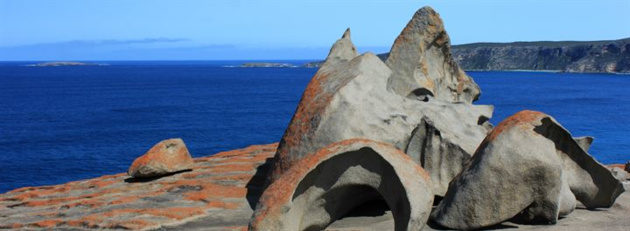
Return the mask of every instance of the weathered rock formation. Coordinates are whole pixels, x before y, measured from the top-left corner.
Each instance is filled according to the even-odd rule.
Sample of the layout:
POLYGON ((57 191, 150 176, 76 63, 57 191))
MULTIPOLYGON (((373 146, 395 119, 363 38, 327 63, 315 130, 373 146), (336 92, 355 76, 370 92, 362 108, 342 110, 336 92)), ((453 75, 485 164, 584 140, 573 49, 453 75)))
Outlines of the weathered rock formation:
POLYGON ((433 198, 429 176, 403 152, 388 144, 360 139, 353 139, 335 143, 303 158, 295 164, 263 193, 250 224, 250 230, 323 230, 331 223, 357 207, 369 201, 384 200, 391 209, 395 223, 395 230, 420 230, 426 223, 432 206, 433 198))
POLYGON ((611 206, 617 197, 624 191, 622 186, 605 167, 593 159, 571 136, 568 132, 551 117, 540 112, 522 111, 501 122, 484 140, 468 165, 450 184, 446 195, 432 214, 432 219, 442 226, 455 229, 476 229, 490 226, 511 219, 515 219, 521 222, 535 222, 555 224, 559 216, 564 216, 574 210, 577 199, 588 208, 606 208, 611 206))
POLYGON ((394 43, 392 47, 386 62, 393 72, 388 81, 387 87, 400 95, 414 97, 421 95, 430 95, 438 99, 451 102, 466 102, 470 103, 479 98, 480 90, 476 83, 461 69, 451 56, 450 45, 450 39, 444 28, 442 21, 437 13, 431 7, 424 7, 417 11, 411 20, 403 30, 394 43))
MULTIPOLYGON (((435 83, 435 88, 429 88, 430 94, 415 94, 409 98, 410 92, 399 92, 389 87, 391 83, 401 84, 416 74, 404 72, 395 75, 390 68, 375 55, 368 53, 358 56, 347 31, 333 46, 328 57, 306 88, 298 107, 280 143, 274 162, 274 170, 269 179, 277 179, 296 162, 321 148, 338 141, 355 138, 364 138, 391 144, 410 155, 419 164, 428 169, 434 183, 434 194, 444 195, 448 183, 459 171, 464 162, 469 158, 491 127, 487 121, 492 115, 492 106, 469 104, 479 93, 475 84, 450 60, 447 43, 441 43, 442 49, 415 50, 420 53, 413 56, 401 54, 389 64, 395 67, 407 62, 411 65, 421 65, 425 63, 432 72, 453 73, 430 78, 426 76, 425 80, 435 83), (446 89, 459 84, 459 90, 451 91, 446 89), (438 65, 446 65, 446 70, 438 70, 438 65), (428 125, 431 129, 430 134, 425 135, 428 125), (439 63, 433 63, 432 59, 440 59, 439 63)), ((409 27, 405 29, 392 50, 403 52, 406 47, 413 47, 413 43, 425 43, 421 36, 446 36, 443 29, 429 33, 425 27, 434 26, 442 27, 438 15, 431 9, 426 7, 421 9, 415 14, 409 27), (420 21, 432 19, 431 25, 420 21), (406 41, 406 37, 415 38, 406 41)), ((418 89, 420 85, 412 87, 418 89)))
MULTIPOLYGON (((493 106, 471 105, 479 97, 480 89, 458 66, 450 53, 450 42, 438 14, 427 6, 417 12, 392 46, 391 55, 385 62, 371 53, 359 55, 351 41, 349 29, 334 44, 326 60, 310 82, 280 143, 246 148, 192 160, 181 138, 161 141, 133 163, 128 172, 131 177, 120 174, 52 186, 22 188, 0 195, 0 229, 81 229, 272 230, 318 230, 326 228, 356 230, 409 230, 432 229, 438 225, 458 229, 477 229, 504 222, 515 222, 519 228, 524 224, 565 222, 560 229, 609 229, 626 230, 630 222, 630 200, 628 196, 616 206, 604 211, 592 212, 581 209, 610 208, 624 189, 607 168, 595 161, 587 152, 592 141, 591 137, 574 137, 551 117, 539 112, 523 111, 505 120, 494 129, 488 121, 492 114, 493 106), (364 217, 354 215, 357 210, 372 210, 375 203, 383 213, 364 217), (443 197, 432 213, 433 198, 443 197), (429 216, 436 222, 430 227, 424 226, 429 216)), ((618 165, 612 168, 619 178, 626 178, 618 165)))
MULTIPOLYGON (((257 202, 258 192, 257 185, 261 185, 264 178, 259 175, 262 169, 266 169, 264 163, 275 154, 277 144, 251 146, 246 148, 217 153, 206 157, 195 158, 191 171, 149 181, 138 181, 130 179, 126 173, 122 173, 50 186, 25 187, 0 194, 0 229, 17 230, 90 230, 99 229, 118 230, 123 229, 146 230, 246 230, 253 211, 251 206, 257 202)), ((592 211, 578 208, 566 218, 559 220, 556 226, 534 226, 523 224, 507 224, 518 229, 571 230, 626 230, 630 223, 630 194, 626 192, 621 195, 611 209, 592 211)), ((333 224, 326 230, 373 230, 378 231, 394 229, 395 222, 389 211, 381 215, 369 215, 343 218, 333 224)), ((423 230, 433 230, 426 225, 423 230)))
POLYGON ((134 160, 128 171, 129 176, 140 178, 157 177, 189 169, 192 165, 193 161, 191 156, 183 141, 178 138, 162 140, 143 155, 134 160))

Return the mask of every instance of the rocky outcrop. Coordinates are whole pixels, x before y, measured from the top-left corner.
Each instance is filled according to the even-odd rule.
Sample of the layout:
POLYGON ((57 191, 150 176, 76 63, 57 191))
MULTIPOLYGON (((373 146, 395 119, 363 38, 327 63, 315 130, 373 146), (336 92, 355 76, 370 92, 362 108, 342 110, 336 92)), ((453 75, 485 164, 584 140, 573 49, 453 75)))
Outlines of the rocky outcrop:
MULTIPOLYGON (((0 194, 0 229, 19 230, 86 230, 101 229, 118 230, 122 229, 155 230, 246 230, 259 196, 259 188, 263 183, 264 177, 260 174, 266 169, 265 162, 275 154, 277 144, 251 146, 246 148, 217 153, 207 157, 195 158, 192 171, 148 181, 138 181, 128 177, 126 173, 122 173, 50 186, 27 187, 0 194)), ((630 222, 630 195, 626 191, 617 200, 616 205, 609 209, 598 211, 591 211, 584 209, 577 209, 566 218, 559 220, 555 228, 551 226, 536 226, 509 223, 509 227, 524 229, 567 230, 626 230, 630 222)), ((361 216, 345 217, 331 224, 327 230, 393 230, 395 223, 390 211, 381 214, 369 214, 361 216)), ((434 230, 425 225, 424 230, 434 230)))
POLYGON ((128 171, 129 176, 138 178, 157 177, 189 169, 192 165, 193 161, 191 156, 183 141, 178 138, 162 140, 143 155, 134 160, 128 171))
MULTIPOLYGON (((391 144, 410 155, 419 165, 431 164, 430 176, 434 177, 434 193, 441 196, 445 193, 447 184, 470 156, 492 126, 487 121, 492 115, 492 106, 469 104, 474 95, 461 96, 464 102, 451 102, 458 99, 444 96, 436 97, 432 94, 407 96, 409 92, 402 95, 389 87, 390 83, 399 81, 403 82, 411 76, 394 75, 391 68, 370 52, 358 56, 350 38, 348 30, 340 39, 334 44, 326 61, 311 80, 281 141, 273 163, 274 167, 270 177, 272 181, 279 177, 295 163, 309 154, 334 142, 360 137, 391 144), (420 130, 427 126, 433 127, 433 132, 439 132, 432 141, 432 146, 415 145, 424 142, 425 137, 420 137, 420 130)), ((438 17, 430 8, 423 8, 417 12, 412 21, 425 20, 438 17), (428 12, 434 13, 427 16, 428 12)), ((439 59, 449 63, 447 54, 427 49, 426 59, 439 59)), ((425 56, 422 54, 412 57, 401 56, 391 64, 400 66, 402 62, 418 63, 417 58, 425 56)), ((403 30, 402 37, 408 36, 417 37, 424 32, 422 27, 403 30)), ((454 75, 444 75, 433 79, 438 84, 454 83, 454 75)), ((399 39, 395 51, 419 41, 399 39)), ((446 72, 457 70, 456 66, 447 66, 446 72)), ((439 27, 441 22, 438 18, 431 22, 439 27)), ((475 82, 465 80, 469 85, 475 82)), ((449 95, 456 96, 452 91, 449 95)))
POLYGON ((95 229, 104 229, 117 230, 124 229, 145 230, 149 229, 206 230, 228 230, 245 229, 253 211, 251 205, 257 196, 257 185, 262 185, 261 177, 256 177, 256 173, 275 152, 277 144, 251 146, 246 148, 218 153, 208 157, 195 158, 191 171, 151 180, 131 178, 125 173, 110 175, 58 185, 20 188, 0 195, 0 229, 80 230, 95 229))
POLYGON ((564 216, 573 211, 578 200, 588 208, 599 208, 610 207, 618 196, 624 191, 621 183, 615 179, 607 169, 596 161, 578 145, 567 131, 549 116, 539 112, 522 111, 501 122, 484 140, 468 165, 451 183, 444 198, 432 214, 432 219, 442 226, 455 229, 476 229, 490 226, 511 219, 521 222, 531 222, 555 224, 560 216, 564 216))
MULTIPOLYGON (((0 195, 0 229, 102 229, 219 230, 316 230, 328 228, 354 230, 413 230, 438 228, 475 229, 506 222, 517 227, 532 228, 529 224, 565 223, 558 229, 609 229, 626 230, 630 223, 628 194, 615 206, 611 206, 623 191, 622 184, 613 177, 613 173, 593 159, 587 152, 592 141, 590 137, 575 138, 554 119, 540 112, 523 111, 505 120, 495 128, 488 122, 493 110, 492 106, 472 105, 480 91, 472 79, 463 73, 450 54, 449 40, 438 14, 426 6, 417 12, 392 47, 392 56, 384 62, 372 53, 359 55, 351 41, 349 29, 334 44, 326 60, 308 85, 292 119, 279 144, 256 146, 192 160, 182 140, 176 139, 160 142, 131 165, 128 177, 121 174, 51 186, 22 188, 0 195), (434 210, 430 212, 434 198, 442 199, 434 210), (433 221, 429 227, 425 226, 430 213, 433 221), (380 213, 361 216, 357 212, 375 212, 380 213), (598 208, 610 208, 603 211, 590 211, 598 208)), ((621 164, 612 168, 621 179, 621 164)))
POLYGON ((433 198, 429 176, 404 153, 388 144, 360 139, 353 139, 334 143, 306 157, 295 164, 263 193, 250 224, 250 230, 323 230, 331 223, 361 205, 374 200, 384 200, 392 211, 395 222, 395 230, 420 230, 426 223, 432 206, 433 198))
POLYGON ((451 56, 450 39, 444 28, 442 21, 437 13, 431 7, 423 7, 415 13, 413 17, 395 41, 392 47, 386 62, 393 72, 389 78, 387 87, 398 94, 404 96, 415 97, 421 95, 430 95, 438 99, 451 102, 465 102, 470 103, 479 98, 480 90, 476 83, 461 69, 451 56))

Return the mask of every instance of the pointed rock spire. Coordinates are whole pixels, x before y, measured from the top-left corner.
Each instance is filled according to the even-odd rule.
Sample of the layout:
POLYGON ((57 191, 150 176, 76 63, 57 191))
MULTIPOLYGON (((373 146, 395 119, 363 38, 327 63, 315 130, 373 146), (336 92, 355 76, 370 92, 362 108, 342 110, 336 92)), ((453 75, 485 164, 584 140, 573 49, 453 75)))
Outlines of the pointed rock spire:
POLYGON ((325 61, 322 65, 322 67, 328 66, 332 66, 340 62, 348 61, 358 56, 358 53, 354 45, 351 40, 351 35, 350 28, 347 28, 340 39, 337 40, 333 45, 325 61))
POLYGON ((392 90, 402 96, 414 98, 420 94, 425 95, 430 95, 436 98, 451 102, 471 102, 477 99, 480 94, 480 90, 476 83, 460 68, 451 55, 449 36, 446 32, 442 21, 438 14, 431 7, 425 6, 417 11, 398 37, 392 47, 386 64, 394 71, 388 82, 388 89, 392 90))

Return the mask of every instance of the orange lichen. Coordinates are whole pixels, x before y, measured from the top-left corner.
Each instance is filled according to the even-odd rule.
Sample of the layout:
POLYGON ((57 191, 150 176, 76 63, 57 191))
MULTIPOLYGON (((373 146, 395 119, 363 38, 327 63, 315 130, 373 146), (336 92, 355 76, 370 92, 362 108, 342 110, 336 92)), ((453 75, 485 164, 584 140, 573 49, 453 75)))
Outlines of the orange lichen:
POLYGON ((247 190, 246 188, 242 187, 227 186, 212 184, 203 184, 201 190, 197 191, 188 192, 184 193, 184 197, 186 200, 197 201, 209 201, 214 198, 241 198, 246 196, 247 190))
POLYGON ((91 208, 96 207, 102 206, 104 203, 104 202, 98 199, 85 199, 87 200, 83 200, 76 202, 67 204, 62 206, 62 208, 73 208, 79 206, 83 206, 91 208))
MULTIPOLYGON (((390 150, 379 154, 384 155, 391 155, 395 158, 400 158, 404 161, 413 162, 411 158, 389 144, 365 139, 357 139, 349 139, 334 143, 311 154, 307 155, 302 159, 297 162, 279 178, 270 185, 261 197, 259 202, 262 207, 257 216, 252 220, 252 224, 255 226, 268 216, 273 216, 281 211, 278 211, 283 208, 283 204, 288 203, 292 197, 295 189, 302 179, 313 169, 320 163, 325 160, 351 146, 364 146, 390 150)), ((417 164, 415 169, 425 180, 429 180, 429 175, 417 164)))
POLYGON ((253 171, 260 165, 257 163, 249 163, 245 164, 237 164, 221 165, 211 166, 207 168, 213 173, 237 172, 242 172, 253 171))
POLYGON ((193 216, 204 214, 204 209, 197 207, 169 207, 167 208, 145 209, 137 211, 137 213, 146 214, 157 216, 165 217, 174 219, 179 220, 193 216))
POLYGON ((215 201, 211 201, 207 203, 206 208, 211 208, 230 209, 235 209, 239 207, 241 205, 238 203, 231 202, 215 201))
POLYGON ((606 166, 609 168, 616 168, 614 167, 618 168, 623 169, 625 168, 625 165, 623 164, 611 164, 606 166))
POLYGON ((19 223, 11 223, 9 219, 0 228, 17 229, 25 226, 46 228, 63 227, 93 228, 100 229, 145 229, 158 227, 162 224, 205 214, 209 211, 218 211, 232 209, 238 209, 247 205, 244 201, 247 191, 245 185, 254 174, 256 168, 275 153, 278 143, 263 145, 254 145, 242 149, 220 153, 214 156, 198 158, 193 171, 163 178, 158 181, 146 183, 125 183, 126 173, 104 176, 92 179, 75 181, 60 185, 19 188, 4 194, 0 200, 9 202, 16 206, 41 206, 47 208, 33 208, 23 214, 34 217, 36 216, 46 220, 40 222, 23 224, 19 223), (138 203, 144 203, 140 199, 169 193, 179 187, 184 188, 178 192, 190 207, 161 207, 157 203, 155 208, 133 208, 138 203), (65 221, 65 210, 70 209, 83 210, 82 214, 65 221), (159 217, 159 222, 150 220, 138 219, 146 216, 151 217, 159 217), (126 208, 116 208, 123 204, 126 208), (228 181, 230 185, 221 185, 228 181), (232 201, 223 201, 227 199, 232 201))
POLYGON ((300 144, 304 138, 310 136, 314 128, 311 127, 319 118, 324 109, 329 103, 333 96, 332 92, 336 92, 338 88, 344 85, 347 80, 335 86, 329 86, 329 91, 324 91, 324 85, 329 83, 327 80, 329 75, 320 69, 308 84, 303 94, 297 109, 286 131, 278 148, 276 156, 276 166, 271 175, 279 176, 291 166, 300 157, 290 156, 288 153, 300 144))
POLYGON ((163 166, 167 169, 172 170, 179 170, 183 166, 192 165, 193 162, 188 151, 188 150, 181 140, 177 139, 168 139, 160 142, 154 146, 148 151, 143 155, 134 160, 132 164, 129 169, 128 173, 131 174, 135 172, 140 168, 147 165, 153 165, 154 163, 158 163, 163 166), (170 155, 166 154, 170 145, 179 145, 174 154, 170 155))
POLYGON ((507 118, 498 124, 490 133, 483 142, 493 141, 499 135, 505 131, 513 127, 518 126, 522 128, 531 128, 530 124, 535 121, 539 120, 545 117, 549 117, 545 114, 540 112, 527 110, 523 110, 507 118))
POLYGON ((131 219, 133 220, 128 220, 120 221, 110 225, 109 227, 102 227, 105 228, 112 228, 114 229, 122 227, 122 228, 135 230, 140 229, 144 229, 155 225, 155 223, 144 220, 138 219, 131 219))
POLYGON ((49 228, 54 227, 63 222, 62 220, 56 219, 54 220, 45 220, 33 223, 30 225, 42 228, 49 228))

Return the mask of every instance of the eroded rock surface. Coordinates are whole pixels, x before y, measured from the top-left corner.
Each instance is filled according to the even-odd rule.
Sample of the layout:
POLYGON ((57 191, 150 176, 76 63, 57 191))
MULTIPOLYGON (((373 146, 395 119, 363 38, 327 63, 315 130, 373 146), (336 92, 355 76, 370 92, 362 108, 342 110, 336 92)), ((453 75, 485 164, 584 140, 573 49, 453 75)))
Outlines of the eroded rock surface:
POLYGON ((182 140, 178 138, 174 138, 161 141, 155 145, 143 155, 134 160, 128 171, 128 175, 139 178, 157 177, 184 170, 188 170, 193 164, 193 160, 187 148, 182 140))
POLYGON ((477 85, 459 66, 452 58, 450 44, 450 39, 438 14, 432 8, 427 6, 417 11, 393 44, 386 62, 393 72, 388 81, 388 88, 400 95, 414 97, 420 95, 431 95, 438 99, 451 102, 465 102, 470 103, 478 99, 481 91, 477 85))
POLYGON ((251 146, 247 148, 218 153, 209 157, 196 158, 190 172, 185 172, 149 181, 136 180, 123 173, 58 185, 20 188, 0 195, 0 228, 11 229, 146 229, 166 228, 216 230, 244 230, 253 211, 249 199, 258 197, 251 192, 257 190, 251 186, 261 184, 254 176, 261 165, 275 153, 277 144, 251 146))
POLYGON ((458 177, 452 181, 444 198, 432 214, 432 219, 442 226, 457 229, 474 229, 486 227, 511 219, 521 222, 549 223, 554 225, 560 216, 565 216, 575 208, 576 199, 589 208, 606 208, 612 206, 616 198, 624 191, 621 183, 615 179, 607 169, 592 158, 571 136, 568 132, 551 117, 540 112, 522 111, 504 120, 486 137, 469 163, 458 177))
MULTIPOLYGON (((277 179, 297 161, 325 146, 338 141, 355 138, 364 138, 388 143, 412 156, 417 163, 429 168, 435 183, 433 192, 438 195, 443 195, 446 191, 446 186, 470 156, 492 127, 487 121, 492 115, 493 106, 481 105, 473 105, 467 102, 455 102, 431 95, 416 95, 409 97, 402 95, 387 86, 394 80, 405 79, 409 76, 394 75, 391 68, 370 52, 356 57, 356 50, 350 41, 349 30, 333 46, 327 59, 308 85, 292 119, 279 145, 278 151, 275 157, 273 171, 270 177, 271 181, 277 179), (418 128, 427 126, 427 120, 434 132, 440 133, 433 138, 420 137, 420 133, 414 133, 418 128), (434 146, 410 145, 410 142, 422 143, 429 139, 434 146)), ((461 89, 476 88, 465 84, 474 84, 471 79, 459 81, 461 89)), ((413 20, 432 20, 437 15, 426 16, 417 13, 413 20)), ((427 59, 439 58, 450 60, 444 53, 432 53, 427 59)), ((398 46, 419 41, 399 39, 398 46)), ((415 63, 417 60, 406 58, 395 61, 415 63)), ((452 76, 443 75, 435 77, 437 82, 452 76)), ((441 72, 449 72, 454 66, 447 65, 441 72)), ((441 27, 441 20, 430 22, 441 27)), ((402 36, 407 34, 408 30, 404 30, 402 36)), ((423 7, 422 12, 430 10, 423 7)), ((410 30, 419 33, 416 28, 410 30)), ((424 50, 415 50, 421 54, 424 50)), ((445 84, 452 80, 443 80, 445 84)))
POLYGON ((376 200, 384 200, 391 209, 395 223, 395 230, 419 230, 425 225, 431 209, 433 198, 429 176, 404 153, 389 144, 360 139, 352 139, 335 143, 325 147, 301 160, 294 165, 262 194, 259 204, 250 223, 250 230, 323 230, 331 223, 362 204, 376 200))

